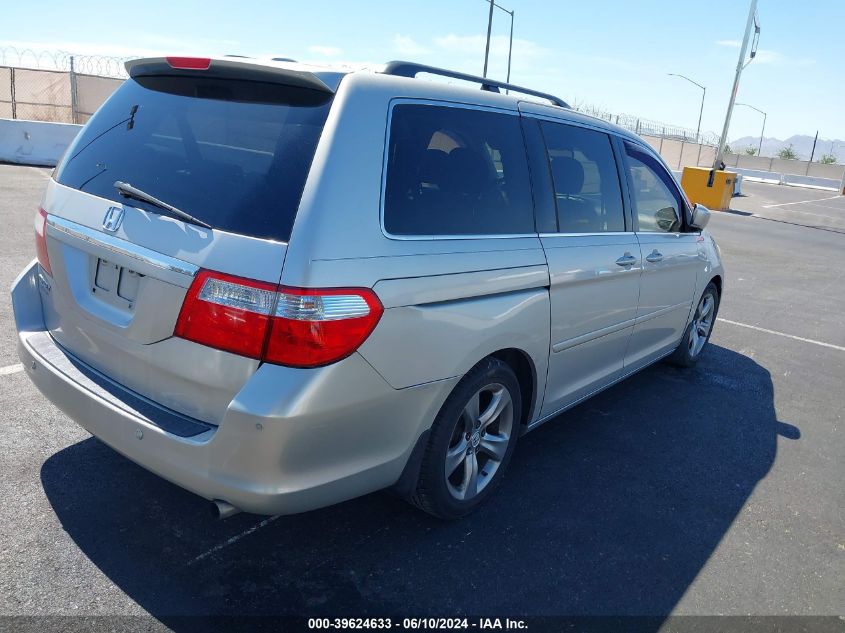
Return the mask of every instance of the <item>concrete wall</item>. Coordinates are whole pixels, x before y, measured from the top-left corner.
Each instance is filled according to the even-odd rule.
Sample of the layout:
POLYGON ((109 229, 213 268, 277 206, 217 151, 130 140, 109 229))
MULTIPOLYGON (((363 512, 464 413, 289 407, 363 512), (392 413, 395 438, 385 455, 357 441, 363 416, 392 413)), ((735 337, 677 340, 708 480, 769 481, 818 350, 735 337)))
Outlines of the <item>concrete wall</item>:
POLYGON ((680 170, 685 166, 711 166, 715 157, 715 147, 675 139, 646 135, 641 135, 644 140, 661 155, 672 170, 680 170))
POLYGON ((4 162, 43 166, 55 166, 58 161, 77 134, 81 126, 72 124, 35 121, 0 119, 0 162, 4 162))

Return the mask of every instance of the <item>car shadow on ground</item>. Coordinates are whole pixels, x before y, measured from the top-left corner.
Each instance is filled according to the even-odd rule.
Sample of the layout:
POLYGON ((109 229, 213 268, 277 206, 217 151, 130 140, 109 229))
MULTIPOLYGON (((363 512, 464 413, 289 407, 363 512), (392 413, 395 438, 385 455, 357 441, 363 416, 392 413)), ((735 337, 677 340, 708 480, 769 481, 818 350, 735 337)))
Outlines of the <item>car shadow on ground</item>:
POLYGON ((42 468, 42 485, 65 530, 89 559, 126 594, 163 623, 179 630, 183 615, 462 615, 664 615, 670 612, 702 568, 775 458, 777 436, 800 437, 796 427, 776 421, 770 373, 750 358, 711 344, 697 368, 682 371, 661 363, 629 379, 522 438, 508 474, 497 494, 473 516, 450 524, 433 519, 383 492, 314 512, 279 518, 227 545, 263 519, 243 514, 224 521, 211 521, 207 502, 142 470, 95 439, 85 440, 50 457, 42 468))

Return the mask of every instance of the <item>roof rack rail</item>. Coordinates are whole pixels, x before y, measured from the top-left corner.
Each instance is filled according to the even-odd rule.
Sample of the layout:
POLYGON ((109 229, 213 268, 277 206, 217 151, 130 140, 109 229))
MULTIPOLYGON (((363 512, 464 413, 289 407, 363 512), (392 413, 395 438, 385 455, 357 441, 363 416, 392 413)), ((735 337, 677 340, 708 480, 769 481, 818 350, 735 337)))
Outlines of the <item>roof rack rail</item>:
POLYGON ((413 78, 420 73, 427 73, 481 84, 481 89, 493 92, 500 92, 499 88, 534 96, 548 100, 555 105, 566 108, 570 107, 565 101, 560 98, 550 94, 519 86, 508 83, 450 70, 406 61, 390 61, 384 67, 383 74, 413 78))

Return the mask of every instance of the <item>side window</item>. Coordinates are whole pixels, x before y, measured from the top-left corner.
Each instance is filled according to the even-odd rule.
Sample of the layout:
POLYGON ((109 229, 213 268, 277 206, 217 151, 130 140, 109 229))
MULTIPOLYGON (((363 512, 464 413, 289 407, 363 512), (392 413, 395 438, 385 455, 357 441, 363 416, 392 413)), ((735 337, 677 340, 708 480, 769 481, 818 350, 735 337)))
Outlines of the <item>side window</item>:
POLYGON ((623 204, 618 172, 610 139, 605 133, 560 123, 543 122, 541 126, 545 140, 554 184, 558 223, 558 231, 562 233, 584 233, 625 231, 623 204))
POLYGON ((394 107, 389 138, 384 208, 384 224, 387 232, 394 235, 486 235, 525 234, 535 232, 530 184, 524 144, 518 116, 458 107, 401 104, 394 107))
POLYGON ((638 219, 639 231, 650 232, 679 232, 682 227, 681 214, 683 207, 679 196, 674 186, 666 182, 668 178, 663 168, 651 157, 626 143, 629 179, 633 207, 638 219))

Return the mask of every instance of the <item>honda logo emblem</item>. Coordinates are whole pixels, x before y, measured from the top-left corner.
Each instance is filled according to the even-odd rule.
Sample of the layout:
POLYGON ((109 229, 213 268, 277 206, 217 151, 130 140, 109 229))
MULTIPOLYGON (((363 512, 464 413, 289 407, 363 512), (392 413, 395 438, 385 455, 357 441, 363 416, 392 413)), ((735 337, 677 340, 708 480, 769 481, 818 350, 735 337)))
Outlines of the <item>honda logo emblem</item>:
POLYGON ((110 232, 116 232, 120 226, 124 215, 124 208, 112 206, 108 209, 103 219, 103 230, 110 232))

